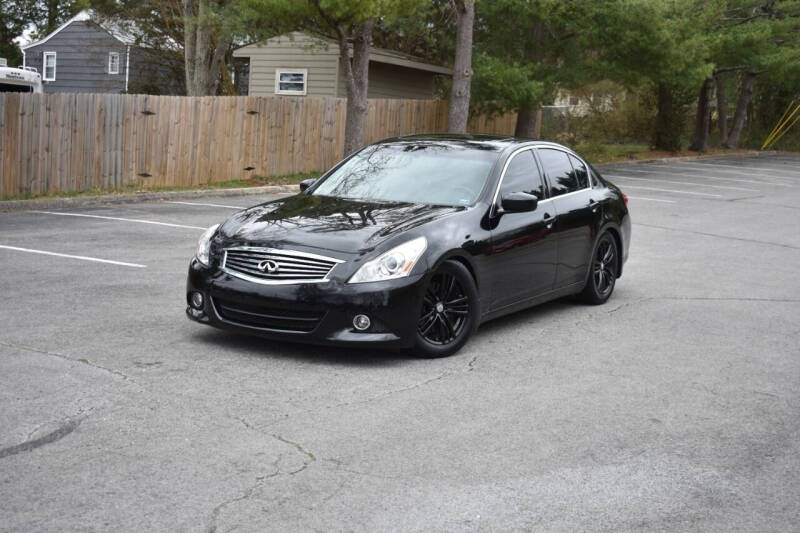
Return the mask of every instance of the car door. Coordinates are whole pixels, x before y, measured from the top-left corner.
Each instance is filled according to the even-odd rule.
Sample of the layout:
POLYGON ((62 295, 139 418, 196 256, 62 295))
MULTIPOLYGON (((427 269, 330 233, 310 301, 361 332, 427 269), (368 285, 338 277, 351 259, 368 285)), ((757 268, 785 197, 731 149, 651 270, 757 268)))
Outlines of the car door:
POLYGON ((539 147, 536 151, 545 174, 551 200, 558 214, 554 229, 557 245, 557 267, 555 287, 559 288, 584 282, 593 245, 594 222, 599 207, 592 197, 588 173, 583 165, 576 170, 570 159, 576 159, 565 151, 559 149, 539 147))
POLYGON ((495 218, 495 225, 491 230, 490 267, 493 273, 491 310, 496 310, 550 291, 553 287, 556 270, 556 248, 553 236, 553 223, 556 217, 554 206, 546 200, 545 184, 531 148, 514 152, 506 163, 493 209, 498 210, 503 195, 515 192, 524 192, 538 196, 541 204, 532 212, 498 214, 495 218))

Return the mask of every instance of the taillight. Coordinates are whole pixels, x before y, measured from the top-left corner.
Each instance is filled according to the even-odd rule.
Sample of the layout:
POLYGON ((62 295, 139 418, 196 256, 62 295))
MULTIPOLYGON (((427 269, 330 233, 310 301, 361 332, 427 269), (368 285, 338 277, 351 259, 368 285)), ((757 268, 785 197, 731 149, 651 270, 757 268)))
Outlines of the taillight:
POLYGON ((627 195, 623 193, 622 196, 622 198, 626 206, 628 205, 628 199, 627 195))

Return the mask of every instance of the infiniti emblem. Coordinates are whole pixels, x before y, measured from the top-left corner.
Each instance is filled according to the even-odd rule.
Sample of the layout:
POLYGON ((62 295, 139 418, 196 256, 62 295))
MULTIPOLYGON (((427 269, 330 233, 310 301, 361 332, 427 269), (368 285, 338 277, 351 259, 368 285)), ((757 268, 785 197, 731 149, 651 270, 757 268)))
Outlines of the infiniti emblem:
POLYGON ((268 273, 274 273, 278 271, 280 267, 278 263, 272 260, 265 260, 258 263, 257 268, 262 271, 268 273))

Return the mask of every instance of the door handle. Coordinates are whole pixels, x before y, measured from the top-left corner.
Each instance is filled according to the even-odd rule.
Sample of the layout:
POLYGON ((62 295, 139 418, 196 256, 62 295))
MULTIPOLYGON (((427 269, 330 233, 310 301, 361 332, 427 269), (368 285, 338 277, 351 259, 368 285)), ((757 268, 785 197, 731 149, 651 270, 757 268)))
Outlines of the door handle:
POLYGON ((544 221, 547 229, 551 229, 554 222, 555 218, 548 213, 544 213, 543 218, 544 221))
POLYGON ((590 198, 589 201, 589 205, 592 211, 596 213, 600 206, 599 202, 595 201, 595 200, 590 198))

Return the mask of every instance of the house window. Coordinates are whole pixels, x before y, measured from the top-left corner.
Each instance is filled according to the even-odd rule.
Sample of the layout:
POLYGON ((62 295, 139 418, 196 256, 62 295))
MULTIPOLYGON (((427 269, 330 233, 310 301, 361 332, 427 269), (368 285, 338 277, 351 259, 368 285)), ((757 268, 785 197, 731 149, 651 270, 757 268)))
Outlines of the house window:
POLYGON ((44 52, 43 57, 43 81, 56 81, 56 52, 44 52))
POLYGON ((114 52, 110 52, 108 60, 108 74, 119 74, 119 53, 114 52))
POLYGON ((275 79, 275 94, 296 95, 306 95, 307 91, 307 69, 277 69, 275 79))

